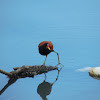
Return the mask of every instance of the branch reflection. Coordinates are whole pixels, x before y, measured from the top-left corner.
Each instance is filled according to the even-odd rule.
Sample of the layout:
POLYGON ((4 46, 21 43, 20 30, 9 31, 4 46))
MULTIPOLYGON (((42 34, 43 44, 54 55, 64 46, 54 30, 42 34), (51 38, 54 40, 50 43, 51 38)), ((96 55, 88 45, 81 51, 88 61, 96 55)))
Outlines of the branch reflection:
POLYGON ((8 83, 1 89, 0 94, 1 95, 8 87, 14 83, 15 83, 18 78, 11 78, 13 79, 9 79, 8 83))

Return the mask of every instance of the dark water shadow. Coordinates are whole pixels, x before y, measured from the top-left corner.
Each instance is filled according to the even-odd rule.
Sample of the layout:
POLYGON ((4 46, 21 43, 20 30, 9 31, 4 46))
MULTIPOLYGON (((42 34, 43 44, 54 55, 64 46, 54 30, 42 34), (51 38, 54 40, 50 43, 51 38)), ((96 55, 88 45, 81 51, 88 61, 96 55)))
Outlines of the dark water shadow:
POLYGON ((97 76, 89 74, 89 76, 95 79, 100 80, 100 75, 97 75, 97 76))
POLYGON ((45 75, 45 80, 41 83, 38 85, 37 90, 38 95, 39 94, 42 99, 43 100, 48 100, 47 97, 49 94, 50 96, 50 92, 51 94, 53 84, 58 80, 59 74, 62 68, 59 70, 58 69, 58 74, 56 78, 53 83, 47 82, 46 81, 46 77, 45 75))

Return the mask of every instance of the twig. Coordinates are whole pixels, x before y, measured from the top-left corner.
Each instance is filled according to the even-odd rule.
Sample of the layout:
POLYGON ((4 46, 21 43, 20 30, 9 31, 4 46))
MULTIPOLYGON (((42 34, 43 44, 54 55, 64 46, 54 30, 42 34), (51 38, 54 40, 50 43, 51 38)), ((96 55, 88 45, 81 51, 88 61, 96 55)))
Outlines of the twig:
POLYGON ((4 74, 8 76, 11 76, 11 73, 5 71, 0 69, 0 73, 4 74))

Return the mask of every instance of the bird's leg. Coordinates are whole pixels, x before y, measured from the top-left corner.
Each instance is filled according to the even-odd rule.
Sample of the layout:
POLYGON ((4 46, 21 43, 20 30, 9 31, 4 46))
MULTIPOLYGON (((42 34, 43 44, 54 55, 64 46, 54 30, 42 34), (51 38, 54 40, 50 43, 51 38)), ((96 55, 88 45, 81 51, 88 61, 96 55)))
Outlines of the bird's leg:
POLYGON ((58 57, 58 64, 60 64, 59 57, 59 56, 58 52, 54 51, 57 55, 58 57))
POLYGON ((44 66, 45 66, 45 62, 47 57, 47 54, 44 62, 43 65, 44 66))
POLYGON ((54 51, 52 52, 55 52, 57 54, 58 58, 58 64, 56 65, 57 67, 60 63, 60 67, 64 67, 63 66, 60 62, 59 60, 59 56, 58 52, 54 51))
POLYGON ((44 79, 45 82, 47 77, 46 74, 47 73, 44 73, 45 77, 45 81, 44 79))

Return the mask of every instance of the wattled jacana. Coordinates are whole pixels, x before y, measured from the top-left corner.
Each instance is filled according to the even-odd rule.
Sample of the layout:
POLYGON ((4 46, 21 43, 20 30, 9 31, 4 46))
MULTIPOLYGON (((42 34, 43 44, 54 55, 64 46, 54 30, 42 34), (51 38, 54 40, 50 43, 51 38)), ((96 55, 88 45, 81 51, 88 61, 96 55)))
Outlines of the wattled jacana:
POLYGON ((45 64, 45 62, 48 54, 52 52, 55 52, 57 54, 58 58, 58 64, 57 65, 61 64, 60 63, 59 58, 59 54, 53 50, 53 43, 52 45, 51 41, 44 41, 42 42, 38 45, 39 53, 42 55, 46 56, 45 60, 43 64, 44 66, 45 64))

